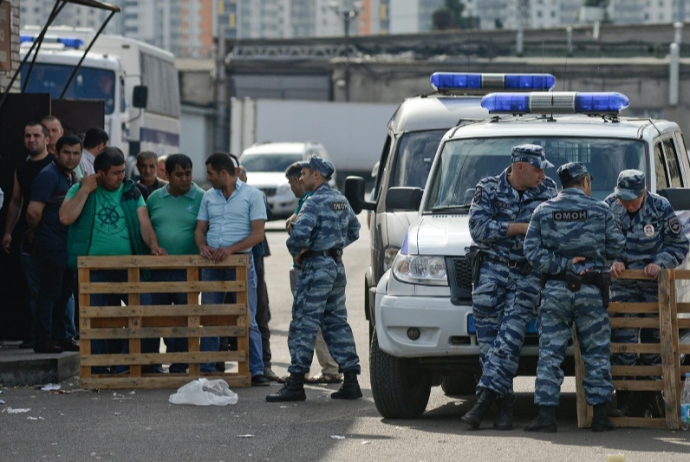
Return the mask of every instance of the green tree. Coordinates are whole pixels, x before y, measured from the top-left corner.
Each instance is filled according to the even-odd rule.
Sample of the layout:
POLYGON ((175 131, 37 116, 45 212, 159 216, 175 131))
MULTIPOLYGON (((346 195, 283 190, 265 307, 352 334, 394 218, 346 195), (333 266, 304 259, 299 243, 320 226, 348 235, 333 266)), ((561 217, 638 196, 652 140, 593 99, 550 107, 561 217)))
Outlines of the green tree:
POLYGON ((433 28, 438 30, 471 28, 475 26, 475 17, 463 17, 465 6, 463 2, 459 0, 444 0, 444 5, 433 13, 432 20, 433 28))

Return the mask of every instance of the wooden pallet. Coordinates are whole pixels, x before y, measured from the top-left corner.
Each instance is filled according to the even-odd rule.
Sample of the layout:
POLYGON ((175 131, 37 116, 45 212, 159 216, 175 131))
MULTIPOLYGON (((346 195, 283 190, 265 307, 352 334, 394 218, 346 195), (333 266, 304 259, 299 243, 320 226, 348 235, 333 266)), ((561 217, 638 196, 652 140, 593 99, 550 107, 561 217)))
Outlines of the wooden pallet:
MULTIPOLYGON (((666 418, 644 418, 624 417, 611 419, 617 427, 663 428, 672 429, 680 428, 679 408, 682 374, 690 371, 690 367, 680 367, 680 353, 690 353, 690 345, 679 345, 679 328, 690 328, 690 319, 684 318, 678 319, 678 313, 690 313, 690 303, 678 303, 676 293, 676 281, 690 280, 690 270, 661 270, 658 275, 659 291, 659 303, 611 303, 608 310, 609 314, 618 313, 649 313, 659 317, 629 318, 610 318, 611 328, 660 328, 660 344, 633 344, 611 343, 611 353, 642 353, 659 354, 663 363, 659 366, 612 366, 612 377, 661 377, 661 380, 614 380, 615 390, 654 391, 662 391, 665 403, 666 418)), ((592 409, 586 402, 582 381, 585 374, 585 370, 576 336, 575 335, 576 392, 578 427, 585 428, 591 426, 592 409)), ((642 270, 626 270, 620 279, 649 279, 642 270)))
POLYGON ((247 268, 250 260, 246 254, 231 255, 220 263, 213 263, 199 256, 131 256, 79 257, 78 264, 80 315, 80 387, 85 388, 110 389, 121 388, 175 388, 201 377, 224 379, 231 387, 247 387, 251 385, 248 360, 247 268), (188 338, 189 350, 183 353, 141 353, 141 338, 188 338), (182 282, 140 282, 141 271, 148 269, 181 269, 187 271, 187 280, 182 282), (187 305, 140 305, 140 293, 177 293, 187 293, 187 305), (129 342, 129 354, 91 354, 92 339, 122 339, 129 342), (200 352, 200 337, 237 337, 238 351, 200 352), (121 283, 90 283, 91 270, 122 269, 128 271, 128 281, 121 283), (128 294, 129 306, 91 306, 90 295, 106 293, 128 294), (199 293, 216 291, 236 292, 236 304, 200 305, 199 293), (229 269, 233 267, 236 271, 236 281, 200 281, 200 268, 229 269), (188 373, 142 374, 142 365, 188 363, 188 373), (212 373, 200 373, 201 362, 237 362, 237 372, 212 373), (129 372, 121 374, 92 374, 91 366, 129 366, 129 372))

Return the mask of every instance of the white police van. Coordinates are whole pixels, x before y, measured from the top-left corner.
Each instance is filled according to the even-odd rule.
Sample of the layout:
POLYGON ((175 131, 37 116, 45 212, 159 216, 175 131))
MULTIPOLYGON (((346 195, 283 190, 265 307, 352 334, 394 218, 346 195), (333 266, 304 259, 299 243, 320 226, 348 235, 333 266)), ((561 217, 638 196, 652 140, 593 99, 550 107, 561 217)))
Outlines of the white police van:
MULTIPOLYGON (((465 123, 445 133, 435 157, 425 189, 410 187, 390 188, 385 204, 389 210, 419 210, 395 259, 376 287, 375 306, 376 330, 371 343, 370 368, 372 391, 378 411, 386 418, 416 417, 425 411, 432 385, 441 384, 447 394, 474 393, 479 353, 471 307, 471 273, 464 250, 471 242, 468 213, 476 185, 482 178, 499 174, 509 165, 511 148, 524 143, 543 145, 548 160, 557 167, 571 161, 582 161, 594 177, 592 196, 602 199, 613 191, 619 171, 626 169, 638 169, 646 173, 648 190, 667 196, 677 211, 690 210, 690 191, 679 189, 690 187, 690 164, 679 125, 671 121, 619 117, 618 112, 628 106, 628 99, 620 93, 550 93, 492 94, 483 97, 482 106, 495 116, 489 120, 465 123)), ((533 323, 523 349, 519 373, 533 374, 539 349, 533 323)), ((689 212, 679 212, 686 231, 690 231, 689 212)), ((555 168, 545 172, 558 183, 555 168)), ((564 364, 567 373, 573 373, 571 357, 570 364, 564 364)))
POLYGON ((387 205, 388 190, 392 187, 408 187, 423 188, 426 183, 430 169, 441 139, 448 129, 468 120, 482 120, 490 118, 489 112, 480 105, 482 96, 493 91, 529 91, 550 90, 555 84, 555 77, 549 74, 482 74, 437 72, 429 78, 434 92, 409 98, 403 101, 388 123, 387 135, 375 177, 376 181, 373 194, 369 201, 364 200, 365 189, 364 180, 359 177, 349 177, 345 183, 345 195, 357 215, 364 209, 374 211, 370 218, 370 264, 365 276, 365 315, 370 327, 370 338, 375 325, 374 303, 377 284, 381 277, 390 267, 401 246, 410 224, 417 214, 413 212, 394 209, 387 205))

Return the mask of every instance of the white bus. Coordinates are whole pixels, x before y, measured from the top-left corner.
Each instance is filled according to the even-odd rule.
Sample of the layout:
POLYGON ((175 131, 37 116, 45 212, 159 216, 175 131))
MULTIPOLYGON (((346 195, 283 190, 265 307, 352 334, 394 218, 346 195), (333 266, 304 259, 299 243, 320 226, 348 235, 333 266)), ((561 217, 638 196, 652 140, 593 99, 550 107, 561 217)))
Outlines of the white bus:
MULTIPOLYGON (((151 150, 162 156, 179 151, 180 115, 180 97, 178 73, 174 65, 174 55, 164 50, 136 40, 119 36, 101 35, 90 50, 64 96, 71 99, 97 99, 105 101, 105 130, 109 133, 112 144, 117 145, 127 154, 135 155, 141 150, 151 150), (136 87, 144 87, 148 97, 144 108, 132 98, 136 87)), ((84 50, 95 35, 93 29, 58 26, 49 28, 27 83, 26 79, 33 56, 29 57, 22 70, 22 88, 26 85, 26 93, 50 93, 53 98, 59 98, 74 68, 84 54, 84 50)), ((41 30, 37 27, 29 26, 21 31, 22 59, 41 30)))

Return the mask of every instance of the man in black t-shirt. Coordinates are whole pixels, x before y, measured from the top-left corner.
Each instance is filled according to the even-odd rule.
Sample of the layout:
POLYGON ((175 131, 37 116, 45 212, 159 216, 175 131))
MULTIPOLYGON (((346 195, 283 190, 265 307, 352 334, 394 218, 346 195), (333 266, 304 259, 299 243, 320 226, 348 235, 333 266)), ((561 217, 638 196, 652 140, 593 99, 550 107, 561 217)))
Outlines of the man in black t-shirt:
POLYGON ((30 230, 34 231, 34 260, 38 268, 38 287, 39 291, 33 323, 35 338, 34 351, 38 353, 59 353, 63 351, 79 351, 79 346, 75 339, 73 290, 74 282, 74 273, 67 265, 67 241, 68 227, 60 223, 59 210, 69 189, 79 181, 74 170, 80 163, 82 148, 81 140, 73 135, 60 137, 56 144, 56 159, 39 173, 34 181, 31 199, 27 211, 27 223, 30 230))
MULTIPOLYGON (((50 141, 48 129, 37 122, 28 122, 24 130, 24 143, 29 155, 28 160, 17 168, 15 172, 12 192, 6 217, 5 232, 2 239, 2 250, 9 254, 12 246, 14 232, 15 236, 21 236, 19 244, 21 262, 30 291, 29 306, 32 317, 36 306, 36 299, 38 294, 37 285, 36 269, 32 256, 33 235, 27 230, 24 219, 30 198, 33 181, 40 171, 52 162, 56 158, 47 152, 47 146, 50 141)), ((31 342, 25 342, 22 347, 31 347, 31 342)))

